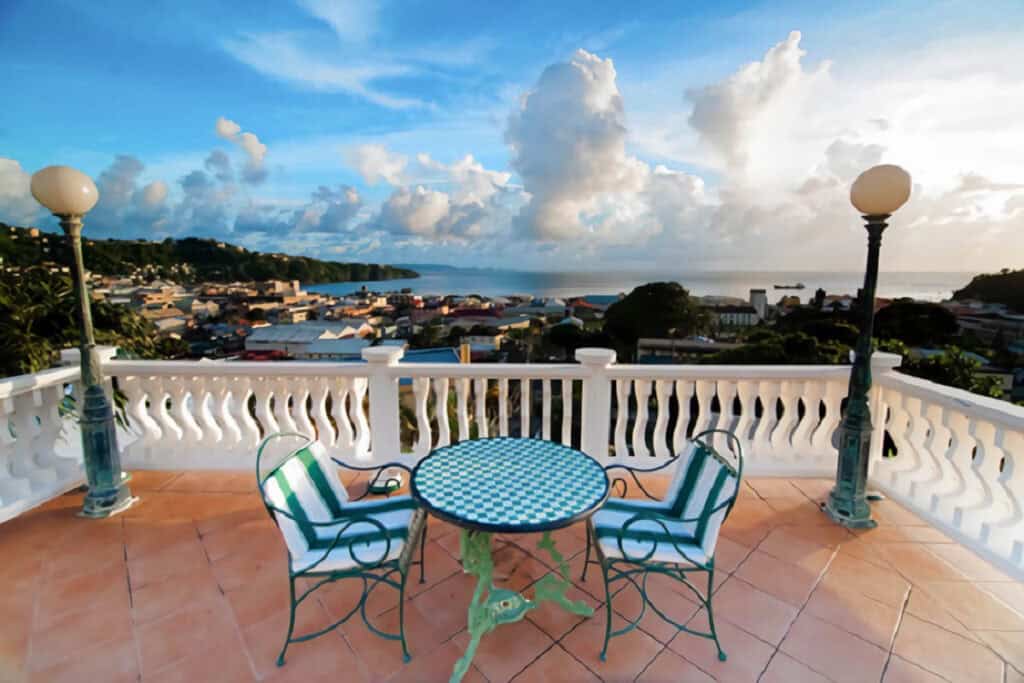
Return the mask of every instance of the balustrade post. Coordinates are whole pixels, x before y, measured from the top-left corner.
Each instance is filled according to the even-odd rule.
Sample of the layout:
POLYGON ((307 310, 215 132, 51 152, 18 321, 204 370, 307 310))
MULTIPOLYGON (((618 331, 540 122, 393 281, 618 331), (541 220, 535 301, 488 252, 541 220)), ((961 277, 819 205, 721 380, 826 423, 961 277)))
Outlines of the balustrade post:
POLYGON ((616 361, 616 352, 610 349, 600 348, 581 348, 576 351, 575 359, 588 370, 582 381, 581 432, 581 450, 591 456, 600 460, 607 459, 609 452, 609 439, 611 420, 611 381, 607 373, 608 368, 616 361))
POLYGON ((398 375, 392 370, 405 353, 401 347, 380 346, 363 349, 362 355, 369 365, 368 380, 370 432, 371 451, 375 460, 385 462, 398 459, 401 455, 398 375))

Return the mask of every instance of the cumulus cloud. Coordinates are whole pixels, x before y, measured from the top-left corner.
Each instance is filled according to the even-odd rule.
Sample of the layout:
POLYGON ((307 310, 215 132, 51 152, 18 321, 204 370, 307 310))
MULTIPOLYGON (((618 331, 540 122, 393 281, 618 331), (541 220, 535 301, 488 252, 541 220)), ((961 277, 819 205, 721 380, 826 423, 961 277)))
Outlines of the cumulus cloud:
POLYGON ((209 155, 204 163, 204 168, 222 182, 232 182, 234 178, 233 170, 230 158, 227 153, 219 149, 215 149, 209 155))
POLYGON ((261 233, 281 237, 296 233, 341 233, 347 231, 363 205, 361 197, 356 189, 346 184, 335 187, 320 186, 312 193, 309 201, 296 208, 267 205, 251 202, 240 210, 234 224, 234 232, 239 233, 261 233))
POLYGON ((167 203, 168 188, 165 182, 157 180, 144 185, 139 184, 146 166, 134 156, 122 154, 116 156, 113 162, 99 174, 96 180, 99 197, 97 205, 90 213, 87 220, 92 234, 120 237, 141 235, 147 236, 154 232, 159 233, 168 229, 169 210, 167 203))
POLYGON ((0 157, 0 220, 14 225, 25 225, 33 223, 45 213, 42 208, 33 198, 30 191, 31 175, 21 167, 19 162, 13 159, 0 157))
POLYGON ((215 129, 218 136, 235 144, 246 154, 246 161, 242 174, 243 180, 249 183, 256 184, 262 183, 267 178, 267 171, 264 164, 267 148, 256 135, 250 132, 243 132, 238 123, 224 117, 219 117, 216 122, 215 129))
POLYGON ((358 171, 366 183, 372 186, 382 181, 392 185, 403 185, 403 176, 408 163, 408 158, 403 155, 389 151, 383 144, 365 144, 357 147, 347 154, 348 163, 358 171))

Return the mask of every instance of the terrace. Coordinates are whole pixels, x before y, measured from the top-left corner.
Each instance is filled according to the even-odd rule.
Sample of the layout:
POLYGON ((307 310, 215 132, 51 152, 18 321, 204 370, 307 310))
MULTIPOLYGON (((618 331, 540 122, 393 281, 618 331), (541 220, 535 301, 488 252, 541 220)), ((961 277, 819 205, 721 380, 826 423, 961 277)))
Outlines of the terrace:
MULTIPOLYGON (((719 543, 715 611, 728 662, 718 662, 711 642, 685 635, 648 612, 632 634, 612 641, 607 662, 598 660, 604 623, 603 588, 595 573, 580 581, 585 536, 581 524, 555 534, 577 582, 570 597, 583 599, 598 610, 586 621, 546 606, 484 638, 467 680, 1024 681, 1024 469, 1024 409, 898 374, 898 357, 875 353, 872 410, 876 420, 869 483, 887 498, 872 505, 878 529, 854 532, 835 525, 816 508, 831 487, 837 456, 834 440, 850 368, 839 366, 641 366, 617 364, 608 350, 580 350, 577 365, 402 364, 400 348, 364 350, 365 363, 221 363, 103 360, 104 372, 126 399, 119 443, 139 503, 118 517, 99 521, 78 519, 82 473, 78 433, 62 406, 80 377, 76 366, 0 381, 0 525, 3 579, 9 587, 0 618, 0 680, 328 680, 444 680, 467 644, 466 612, 475 580, 461 572, 454 526, 430 520, 425 584, 412 583, 406 624, 413 661, 403 665, 397 644, 373 637, 358 620, 312 642, 294 645, 284 668, 273 665, 288 623, 285 547, 255 491, 254 450, 262 435, 282 430, 315 433, 333 456, 369 464, 401 457, 412 463, 438 445, 487 434, 529 434, 577 446, 602 462, 664 463, 692 433, 710 427, 731 428, 743 443, 748 475, 719 543)), ((495 554, 499 584, 522 590, 551 570, 528 537, 502 536, 495 554)), ((359 598, 342 583, 327 588, 299 611, 300 629, 315 629, 359 598)), ((655 580, 656 598, 676 620, 704 619, 688 596, 655 580)), ((397 617, 393 598, 370 606, 379 627, 392 628, 397 617)), ((626 593, 615 599, 616 623, 636 617, 640 602, 626 593)), ((353 477, 345 485, 357 491, 366 481, 353 477)))

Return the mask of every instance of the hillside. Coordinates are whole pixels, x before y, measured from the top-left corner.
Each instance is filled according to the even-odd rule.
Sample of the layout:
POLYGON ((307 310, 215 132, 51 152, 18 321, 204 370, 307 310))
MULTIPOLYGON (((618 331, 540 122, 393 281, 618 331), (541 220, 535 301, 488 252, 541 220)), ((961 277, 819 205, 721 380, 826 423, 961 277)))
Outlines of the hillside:
POLYGON ((975 276, 968 285, 954 293, 953 297, 957 300, 975 299, 991 303, 1003 303, 1015 311, 1024 313, 1024 269, 1014 270, 1005 269, 999 273, 991 274, 983 274, 975 276))
MULTIPOLYGON (((242 247, 210 239, 189 238, 177 239, 169 238, 159 242, 141 240, 87 239, 83 239, 85 267, 94 272, 107 275, 130 275, 137 269, 149 267, 157 277, 171 277, 179 282, 200 281, 223 282, 274 279, 299 280, 304 284, 332 282, 413 278, 420 276, 415 271, 387 265, 323 261, 312 258, 250 251, 242 247)), ((70 263, 70 249, 63 235, 41 232, 35 237, 30 229, 14 227, 0 223, 0 255, 4 265, 25 267, 48 261, 64 264, 70 263)))

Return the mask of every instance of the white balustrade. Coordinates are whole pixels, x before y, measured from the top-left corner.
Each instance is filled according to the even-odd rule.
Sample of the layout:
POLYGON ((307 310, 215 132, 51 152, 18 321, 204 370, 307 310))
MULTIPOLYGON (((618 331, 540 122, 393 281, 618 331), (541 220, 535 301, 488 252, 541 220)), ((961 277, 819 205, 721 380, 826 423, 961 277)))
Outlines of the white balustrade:
POLYGON ((63 409, 62 405, 69 392, 80 379, 79 367, 64 367, 0 380, 0 522, 10 519, 84 482, 80 436, 74 412, 63 409))
POLYGON ((876 379, 879 390, 879 409, 875 414, 875 427, 889 435, 893 449, 876 448, 872 453, 871 484, 961 542, 1014 572, 1024 575, 1024 408, 901 374, 887 372, 876 379))

